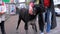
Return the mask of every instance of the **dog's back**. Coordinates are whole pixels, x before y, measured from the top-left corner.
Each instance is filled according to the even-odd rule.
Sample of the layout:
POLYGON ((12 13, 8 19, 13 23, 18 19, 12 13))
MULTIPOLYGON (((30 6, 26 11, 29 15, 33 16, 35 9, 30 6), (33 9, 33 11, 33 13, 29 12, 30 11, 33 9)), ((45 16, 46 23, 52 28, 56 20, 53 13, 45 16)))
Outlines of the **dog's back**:
POLYGON ((37 15, 31 15, 28 13, 28 9, 22 8, 21 8, 19 12, 19 16, 21 17, 23 21, 29 21, 33 20, 36 16, 37 15))

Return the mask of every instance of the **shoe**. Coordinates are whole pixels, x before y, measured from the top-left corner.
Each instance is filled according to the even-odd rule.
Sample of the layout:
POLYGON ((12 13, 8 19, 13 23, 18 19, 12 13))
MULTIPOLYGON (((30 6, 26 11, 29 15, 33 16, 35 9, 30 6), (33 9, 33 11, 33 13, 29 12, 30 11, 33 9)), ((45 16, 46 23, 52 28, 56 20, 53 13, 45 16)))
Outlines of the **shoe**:
POLYGON ((48 34, 50 33, 46 33, 44 34, 48 34))
POLYGON ((41 33, 39 34, 43 34, 45 33, 41 33))

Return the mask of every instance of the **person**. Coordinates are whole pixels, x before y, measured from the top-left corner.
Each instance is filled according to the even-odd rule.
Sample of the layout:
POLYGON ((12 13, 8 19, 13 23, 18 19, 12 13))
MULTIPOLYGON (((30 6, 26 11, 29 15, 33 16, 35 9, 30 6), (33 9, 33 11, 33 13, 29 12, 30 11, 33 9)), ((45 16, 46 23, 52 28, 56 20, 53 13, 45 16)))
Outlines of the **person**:
MULTIPOLYGON (((54 7, 53 0, 40 0, 41 3, 40 4, 44 7, 45 11, 44 13, 43 11, 43 18, 46 23, 47 23, 46 34, 48 34, 50 32, 51 26, 51 22, 53 21, 50 21, 55 19, 55 23, 56 21, 55 16, 52 20, 51 17, 52 19, 52 15, 56 15, 52 13, 54 13, 54 7), (45 19, 45 17, 46 17, 46 18, 45 19)), ((44 34, 44 22, 42 21, 41 23, 40 19, 41 21, 41 18, 37 19, 39 20, 39 27, 41 31, 41 33, 39 34, 44 34)), ((38 16, 41 17, 41 15, 38 16)))
POLYGON ((5 19, 6 7, 5 3, 1 1, 3 3, 0 3, 0 25, 2 34, 6 34, 5 31, 5 27, 4 26, 5 22, 4 24, 5 20, 5 19))
POLYGON ((33 12, 34 2, 30 1, 29 6, 29 14, 31 14, 32 16, 33 12))
POLYGON ((51 19, 52 15, 50 5, 51 7, 50 0, 44 0, 44 5, 46 12, 46 16, 45 14, 46 19, 45 20, 47 23, 46 33, 48 34, 50 31, 51 23, 51 19))

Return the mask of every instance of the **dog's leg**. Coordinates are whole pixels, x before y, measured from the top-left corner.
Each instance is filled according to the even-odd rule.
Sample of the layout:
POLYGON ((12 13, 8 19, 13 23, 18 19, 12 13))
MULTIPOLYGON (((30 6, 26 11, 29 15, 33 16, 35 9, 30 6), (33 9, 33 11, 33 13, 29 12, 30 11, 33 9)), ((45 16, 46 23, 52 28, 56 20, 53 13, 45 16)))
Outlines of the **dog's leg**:
POLYGON ((19 16, 18 22, 16 30, 18 30, 19 25, 21 21, 21 16, 19 16))
POLYGON ((31 24, 34 31, 34 34, 37 34, 37 29, 36 22, 36 18, 35 18, 32 23, 33 24, 31 24))
POLYGON ((37 28, 35 24, 32 24, 32 27, 34 31, 34 34, 38 33, 37 32, 37 28))
POLYGON ((35 24, 35 30, 37 33, 37 28, 35 24))
POLYGON ((25 22, 25 26, 24 27, 26 34, 28 34, 28 24, 29 23, 25 22))
POLYGON ((30 24, 32 25, 33 33, 36 34, 37 34, 37 27, 35 23, 34 24, 30 24))

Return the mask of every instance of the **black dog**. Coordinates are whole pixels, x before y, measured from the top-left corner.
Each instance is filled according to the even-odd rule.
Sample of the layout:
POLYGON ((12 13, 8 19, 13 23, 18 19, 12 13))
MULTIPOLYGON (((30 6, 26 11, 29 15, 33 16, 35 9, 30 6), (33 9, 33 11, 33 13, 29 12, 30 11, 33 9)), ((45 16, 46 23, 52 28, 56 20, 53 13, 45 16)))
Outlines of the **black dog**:
MULTIPOLYGON (((33 20, 37 18, 35 17, 40 13, 42 13, 42 11, 40 7, 39 8, 39 4, 38 6, 36 5, 33 10, 33 15, 31 15, 28 13, 28 9, 24 8, 18 9, 20 8, 15 7, 17 8, 15 9, 19 11, 19 17, 18 24, 16 30, 17 30, 21 21, 22 20, 23 20, 25 24, 24 28, 26 29, 24 30, 28 30, 28 22, 33 20)), ((31 23, 33 30, 34 28, 37 33, 36 23, 31 23)))

